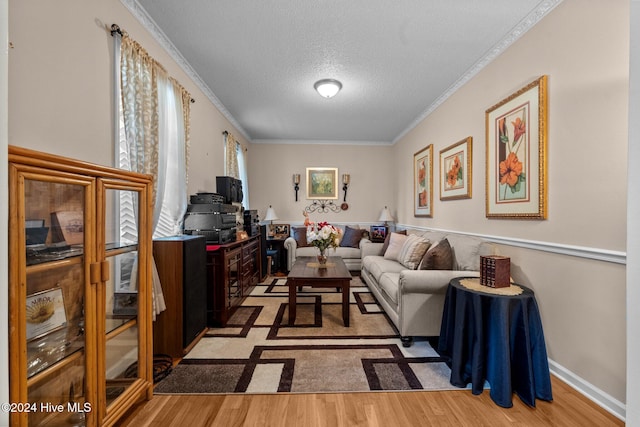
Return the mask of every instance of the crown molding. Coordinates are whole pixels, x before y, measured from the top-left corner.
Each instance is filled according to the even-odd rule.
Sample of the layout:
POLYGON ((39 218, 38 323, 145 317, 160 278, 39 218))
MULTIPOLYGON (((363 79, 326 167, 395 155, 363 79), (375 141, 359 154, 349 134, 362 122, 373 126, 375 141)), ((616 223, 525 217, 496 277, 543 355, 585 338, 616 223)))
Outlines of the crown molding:
POLYGON ((253 141, 248 134, 211 90, 160 28, 141 5, 135 0, 119 0, 162 47, 167 51, 172 58, 183 70, 212 103, 221 113, 242 135, 247 141, 253 141))
POLYGON ((391 142, 387 141, 369 141, 347 140, 322 140, 300 139, 255 139, 250 142, 257 144, 280 144, 287 145, 285 144, 294 145, 337 145, 341 146, 354 145, 377 146, 392 146, 391 142))
POLYGON ((534 26, 564 0, 548 0, 540 2, 536 8, 513 28, 510 33, 501 40, 478 61, 468 69, 466 73, 452 85, 439 97, 419 116, 391 142, 379 141, 328 141, 306 140, 253 140, 200 77, 142 6, 135 0, 119 0, 153 37, 170 55, 221 113, 247 140, 253 143, 284 144, 326 144, 375 145, 393 145, 401 139, 423 121, 452 95, 534 26))
POLYGON ((564 0, 548 0, 540 2, 536 8, 513 28, 509 34, 502 39, 479 60, 468 69, 466 73, 451 86, 439 97, 419 116, 404 130, 392 141, 392 146, 423 121, 442 104, 490 63, 499 56, 518 39, 533 27, 564 0))

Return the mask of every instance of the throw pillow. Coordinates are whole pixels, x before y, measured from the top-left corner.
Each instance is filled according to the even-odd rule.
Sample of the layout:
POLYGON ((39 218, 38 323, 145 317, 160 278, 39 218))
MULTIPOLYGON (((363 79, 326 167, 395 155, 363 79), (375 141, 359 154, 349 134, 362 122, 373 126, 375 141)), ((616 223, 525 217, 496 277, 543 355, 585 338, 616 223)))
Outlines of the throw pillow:
POLYGON ((419 269, 424 270, 451 270, 453 267, 453 255, 451 247, 447 239, 445 238, 429 248, 429 249, 424 255, 420 264, 419 269))
POLYGON ((420 263, 424 255, 430 246, 430 242, 424 238, 413 234, 408 236, 398 257, 398 261, 404 266, 409 269, 415 270, 420 263))
POLYGON ((400 231, 394 232, 387 234, 387 235, 383 244, 383 246, 381 250, 381 253, 384 255, 390 243, 390 239, 391 235, 395 233, 400 234, 406 235, 406 230, 402 230, 400 231))
POLYGON ((298 247, 305 247, 309 246, 308 242, 306 237, 307 229, 306 227, 293 227, 292 230, 292 237, 296 240, 297 246, 298 247))
POLYGON ((399 254, 403 247, 405 242, 408 237, 404 234, 396 233, 392 233, 390 237, 390 241, 387 249, 384 253, 384 258, 387 259, 398 261, 399 254))
POLYGON ((346 226, 342 239, 340 243, 340 247, 349 247, 358 248, 360 241, 362 238, 362 230, 346 226))

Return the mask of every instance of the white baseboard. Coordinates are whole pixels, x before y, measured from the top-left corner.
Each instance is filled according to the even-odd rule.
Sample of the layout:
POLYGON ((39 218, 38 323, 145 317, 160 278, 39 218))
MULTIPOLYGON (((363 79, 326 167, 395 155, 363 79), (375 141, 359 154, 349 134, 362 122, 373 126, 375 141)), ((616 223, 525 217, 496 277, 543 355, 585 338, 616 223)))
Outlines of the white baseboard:
POLYGON ((605 392, 596 387, 557 363, 549 359, 550 372, 564 382, 618 418, 623 421, 626 421, 626 405, 605 392))
MULTIPOLYGON (((542 251, 561 254, 626 265, 626 253, 596 248, 566 245, 548 242, 536 241, 471 233, 467 233, 451 230, 436 229, 400 224, 395 224, 398 228, 403 229, 430 230, 475 236, 499 244, 508 245, 542 251)), ((549 359, 550 372, 561 380, 592 401, 621 420, 626 421, 626 405, 564 367, 549 359)))

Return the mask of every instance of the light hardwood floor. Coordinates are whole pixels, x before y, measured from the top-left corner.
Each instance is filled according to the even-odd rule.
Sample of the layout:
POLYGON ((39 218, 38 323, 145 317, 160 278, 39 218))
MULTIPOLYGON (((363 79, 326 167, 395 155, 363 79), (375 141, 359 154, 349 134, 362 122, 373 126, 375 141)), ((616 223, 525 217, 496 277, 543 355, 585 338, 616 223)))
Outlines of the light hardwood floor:
POLYGON ((210 395, 157 395, 150 401, 136 407, 119 425, 123 427, 158 426, 198 427, 203 426, 275 426, 336 427, 369 426, 373 427, 426 426, 589 426, 624 426, 623 422, 607 412, 552 375, 554 402, 537 401, 537 408, 530 408, 514 395, 512 408, 505 409, 498 406, 491 400, 487 391, 476 397, 469 390, 434 392, 378 392, 334 394, 210 395))

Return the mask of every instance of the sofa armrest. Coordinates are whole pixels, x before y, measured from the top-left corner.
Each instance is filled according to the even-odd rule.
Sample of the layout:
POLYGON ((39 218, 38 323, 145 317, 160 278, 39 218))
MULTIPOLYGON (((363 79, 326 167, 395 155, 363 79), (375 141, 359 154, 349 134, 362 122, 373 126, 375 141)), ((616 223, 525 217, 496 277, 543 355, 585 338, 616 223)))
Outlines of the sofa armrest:
POLYGON ((360 244, 361 254, 362 261, 366 256, 372 255, 383 255, 382 252, 383 243, 374 243, 367 239, 362 239, 360 244))
POLYGON ((400 273, 400 292, 403 294, 415 293, 428 294, 444 294, 451 280, 460 277, 479 277, 480 273, 476 271, 444 270, 405 270, 400 273))
POLYGON ((295 263, 296 257, 297 241, 292 237, 287 237, 284 242, 284 248, 286 249, 287 257, 287 270, 290 271, 295 263))

